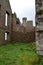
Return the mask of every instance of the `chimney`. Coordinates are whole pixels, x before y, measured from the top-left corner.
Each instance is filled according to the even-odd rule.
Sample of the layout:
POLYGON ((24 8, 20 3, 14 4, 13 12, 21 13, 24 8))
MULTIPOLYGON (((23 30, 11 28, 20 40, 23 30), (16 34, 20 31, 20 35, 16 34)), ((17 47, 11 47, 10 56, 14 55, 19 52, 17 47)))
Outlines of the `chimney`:
POLYGON ((23 24, 23 26, 26 26, 27 20, 27 18, 25 17, 22 18, 23 24))
POLYGON ((25 17, 22 18, 23 23, 26 23, 27 22, 27 18, 25 17))

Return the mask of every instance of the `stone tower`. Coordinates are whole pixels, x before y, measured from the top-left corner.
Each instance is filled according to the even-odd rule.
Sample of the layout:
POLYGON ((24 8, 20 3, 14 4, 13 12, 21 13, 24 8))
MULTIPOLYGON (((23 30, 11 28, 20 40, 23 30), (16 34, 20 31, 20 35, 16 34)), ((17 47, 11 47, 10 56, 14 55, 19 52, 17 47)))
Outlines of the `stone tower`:
POLYGON ((36 9, 36 48, 37 52, 39 55, 43 55, 43 0, 35 0, 36 2, 35 1, 36 9))

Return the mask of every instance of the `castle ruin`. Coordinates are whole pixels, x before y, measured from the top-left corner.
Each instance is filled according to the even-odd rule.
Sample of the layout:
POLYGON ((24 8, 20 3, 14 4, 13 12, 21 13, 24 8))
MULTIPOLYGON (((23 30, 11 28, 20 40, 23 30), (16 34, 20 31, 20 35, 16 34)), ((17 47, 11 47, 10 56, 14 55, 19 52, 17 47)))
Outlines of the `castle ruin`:
POLYGON ((3 42, 3 44, 10 41, 21 42, 34 42, 35 40, 35 28, 33 26, 33 21, 29 20, 31 21, 27 21, 27 18, 25 17, 21 20, 23 20, 23 23, 21 25, 19 18, 18 19, 16 13, 12 14, 11 6, 10 5, 9 0, 0 0, 0 44, 2 44, 3 42))

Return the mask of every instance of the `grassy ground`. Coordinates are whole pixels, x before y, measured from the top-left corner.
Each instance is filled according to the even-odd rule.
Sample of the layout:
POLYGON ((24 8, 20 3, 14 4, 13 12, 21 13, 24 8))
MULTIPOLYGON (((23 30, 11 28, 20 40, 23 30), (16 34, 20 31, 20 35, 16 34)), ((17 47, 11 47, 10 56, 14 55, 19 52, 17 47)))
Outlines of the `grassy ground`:
POLYGON ((36 51, 35 51, 35 43, 14 43, 13 41, 12 44, 2 45, 2 46, 0 46, 0 65, 43 65, 43 61, 42 62, 43 58, 41 58, 41 60, 40 60, 40 57, 36 54, 36 51), (40 61, 40 62, 39 62, 40 61))

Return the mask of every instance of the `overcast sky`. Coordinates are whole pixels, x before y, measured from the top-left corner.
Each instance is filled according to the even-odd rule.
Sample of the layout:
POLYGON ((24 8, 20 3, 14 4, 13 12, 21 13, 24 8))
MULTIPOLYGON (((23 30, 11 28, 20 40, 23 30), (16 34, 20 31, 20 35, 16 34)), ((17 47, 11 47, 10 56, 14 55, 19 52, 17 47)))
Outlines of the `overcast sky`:
POLYGON ((15 11, 17 15, 17 18, 18 16, 21 21, 22 21, 23 16, 24 17, 27 17, 28 20, 33 20, 33 25, 35 25, 35 0, 10 0, 10 2, 13 14, 15 11))

